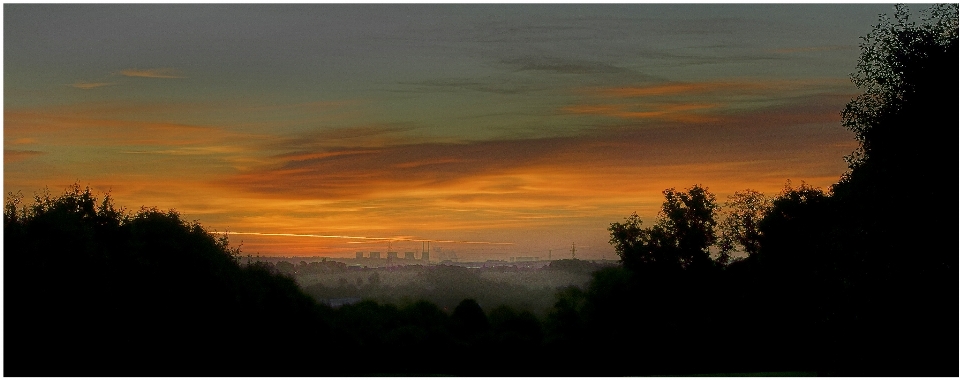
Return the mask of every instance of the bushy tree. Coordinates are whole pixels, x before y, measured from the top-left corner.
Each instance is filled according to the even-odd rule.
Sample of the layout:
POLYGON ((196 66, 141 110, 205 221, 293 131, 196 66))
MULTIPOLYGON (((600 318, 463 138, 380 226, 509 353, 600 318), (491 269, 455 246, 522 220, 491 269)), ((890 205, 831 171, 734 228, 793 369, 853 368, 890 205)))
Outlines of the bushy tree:
POLYGON ((958 129, 958 64, 958 4, 934 4, 917 12, 899 4, 892 18, 884 17, 863 40, 860 59, 852 80, 864 92, 848 103, 842 113, 843 125, 855 133, 860 147, 848 157, 850 169, 833 189, 839 211, 834 227, 837 256, 834 262, 841 269, 849 294, 848 324, 843 330, 853 335, 850 340, 863 342, 864 350, 850 361, 876 365, 888 374, 934 373, 956 376, 956 366, 949 363, 958 351, 934 349, 929 337, 956 323, 958 254, 954 249, 957 225, 951 210, 956 204, 943 194, 944 189, 955 189, 957 176, 956 146, 951 138, 958 129), (885 330, 887 334, 877 335, 869 331, 885 330))
MULTIPOLYGON (((198 222, 183 221, 178 212, 144 208, 133 214, 116 208, 108 195, 100 202, 90 189, 75 185, 59 196, 51 196, 47 190, 36 196, 32 205, 26 206, 16 194, 7 199, 4 215, 4 290, 5 346, 17 348, 4 351, 5 375, 91 376, 194 375, 258 375, 299 372, 277 372, 250 362, 243 366, 224 366, 253 347, 296 347, 298 342, 285 335, 245 333, 251 323, 286 323, 310 326, 302 330, 300 339, 319 341, 327 336, 326 310, 304 294, 293 280, 257 266, 242 267, 237 261, 240 251, 229 247, 227 238, 207 232, 198 222)), ((265 360, 279 357, 280 350, 258 354, 265 360)), ((285 358, 297 360, 304 351, 283 353, 285 358)))
POLYGON ((937 4, 917 12, 911 12, 906 6, 898 5, 893 18, 883 17, 870 34, 864 37, 857 69, 851 79, 864 92, 849 102, 842 113, 843 125, 855 133, 860 147, 847 158, 850 169, 833 189, 848 217, 846 224, 853 227, 848 245, 870 260, 898 261, 901 254, 910 254, 913 260, 927 268, 949 265, 955 273, 957 255, 929 255, 928 251, 940 250, 941 238, 955 234, 955 223, 932 222, 942 218, 942 207, 920 207, 916 200, 942 199, 942 190, 956 186, 956 147, 950 137, 958 130, 958 33, 958 4, 937 4), (918 237, 891 240, 892 236, 918 237), (919 23, 913 20, 919 13, 919 23))
POLYGON ((730 252, 741 251, 749 255, 756 254, 760 249, 759 241, 760 237, 759 224, 772 207, 772 201, 759 191, 747 189, 748 190, 739 191, 729 196, 723 207, 724 216, 718 225, 721 233, 718 244, 720 249, 720 254, 717 261, 722 264, 727 264, 730 259, 730 252))
MULTIPOLYGON (((679 231, 707 231, 710 223, 672 223, 708 214, 679 212, 683 199, 669 193, 658 223, 646 229, 636 214, 610 226, 611 240, 626 268, 668 276, 634 276, 627 302, 642 309, 631 321, 650 328, 646 331, 671 331, 657 338, 651 333, 644 338, 657 345, 655 353, 663 364, 672 360, 670 341, 697 342, 696 347, 710 347, 713 337, 729 337, 728 345, 750 341, 731 350, 747 355, 713 363, 741 363, 752 369, 813 369, 822 375, 887 376, 956 376, 956 347, 943 348, 939 336, 956 324, 958 255, 953 249, 956 225, 952 217, 953 202, 941 192, 956 185, 955 149, 951 137, 958 126, 958 4, 938 4, 916 13, 899 4, 892 18, 882 16, 879 24, 864 39, 860 60, 852 79, 864 91, 842 110, 843 125, 854 133, 860 145, 847 159, 850 168, 828 192, 804 183, 794 187, 789 181, 781 193, 770 199, 754 191, 737 192, 726 203, 727 216, 720 222, 720 262, 725 261, 724 253, 737 249, 749 254, 747 259, 728 265, 724 271, 684 271, 681 259, 710 239, 687 238, 682 245, 679 231), (703 325, 735 329, 704 330, 703 325)), ((597 296, 587 291, 582 310, 590 310, 597 296)), ((711 358, 690 356, 684 365, 692 367, 711 358)))
POLYGON ((912 169, 932 165, 954 164, 955 153, 952 141, 938 138, 943 132, 956 131, 958 124, 958 72, 957 68, 958 4, 938 4, 919 12, 922 20, 919 24, 911 20, 911 13, 905 5, 897 5, 893 19, 883 16, 872 32, 863 38, 857 70, 852 76, 852 81, 865 92, 848 103, 842 113, 843 125, 855 133, 860 146, 854 153, 847 157, 851 169, 895 171, 899 168, 912 169))
POLYGON ((713 265, 708 248, 716 242, 716 224, 715 215, 719 207, 716 202, 715 195, 699 185, 695 185, 685 191, 678 191, 672 187, 663 191, 665 199, 661 207, 656 224, 649 228, 642 228, 642 221, 635 212, 622 223, 612 223, 608 229, 611 235, 610 242, 614 247, 624 266, 631 269, 658 268, 657 270, 674 270, 707 267, 713 265))

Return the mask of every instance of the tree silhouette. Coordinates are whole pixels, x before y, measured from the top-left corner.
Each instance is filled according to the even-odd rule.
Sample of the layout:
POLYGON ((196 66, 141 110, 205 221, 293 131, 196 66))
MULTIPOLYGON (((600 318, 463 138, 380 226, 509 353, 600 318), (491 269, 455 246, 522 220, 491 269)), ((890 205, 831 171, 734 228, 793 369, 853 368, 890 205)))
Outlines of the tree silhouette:
MULTIPOLYGON (((46 191, 36 196, 33 204, 25 208, 15 196, 7 199, 4 215, 4 290, 5 346, 12 348, 4 351, 5 375, 92 376, 181 375, 248 375, 279 374, 275 369, 252 362, 242 367, 222 365, 245 353, 246 347, 275 347, 279 350, 259 355, 268 362, 279 357, 282 347, 297 347, 298 343, 285 335, 244 334, 251 321, 267 324, 290 323, 305 326, 299 338, 321 342, 329 337, 328 310, 315 303, 291 278, 279 276, 260 266, 241 267, 226 239, 209 233, 197 222, 184 222, 177 212, 145 208, 131 214, 116 208, 108 195, 100 203, 90 189, 75 185, 56 198, 46 191)), ((300 360, 302 352, 284 352, 285 359, 300 360)))
POLYGON ((930 163, 943 163, 936 158, 952 159, 952 142, 943 143, 929 137, 941 125, 953 129, 957 124, 957 43, 958 27, 957 22, 958 4, 939 4, 921 12, 921 24, 911 22, 908 7, 897 4, 893 20, 883 16, 873 31, 863 38, 857 72, 852 75, 853 82, 865 92, 848 103, 842 113, 843 125, 855 133, 860 147, 846 159, 854 171, 861 168, 865 171, 884 169, 894 174, 930 163), (934 147, 944 147, 948 149, 930 149, 934 147))
POLYGON ((761 221, 767 214, 772 206, 771 201, 760 192, 748 189, 739 191, 729 196, 723 207, 725 215, 718 225, 721 232, 721 236, 718 243, 720 250, 720 255, 717 260, 720 264, 727 264, 730 259, 730 252, 739 250, 749 255, 756 254, 760 249, 759 241, 760 235, 759 225, 761 221))
POLYGON ((957 223, 945 220, 943 189, 956 187, 956 146, 942 134, 958 129, 958 4, 937 4, 918 12, 911 12, 906 6, 898 5, 893 18, 883 17, 861 45, 861 54, 853 80, 864 92, 848 103, 842 114, 843 124, 856 134, 860 147, 847 158, 850 169, 832 189, 840 211, 835 224, 837 257, 836 262, 845 275, 849 291, 849 324, 844 327, 851 339, 865 342, 852 361, 885 369, 885 373, 916 374, 918 367, 931 373, 956 375, 956 368, 943 368, 944 361, 957 355, 956 349, 945 351, 933 348, 925 336, 935 336, 938 330, 954 325, 957 306, 957 254, 954 250, 957 223), (883 327, 887 333, 881 335, 869 333, 883 327), (921 16, 915 23, 912 13, 921 16), (909 351, 898 347, 914 347, 909 351))
POLYGON ((485 333, 489 328, 489 322, 480 305, 473 299, 464 299, 455 308, 451 316, 451 322, 454 333, 457 337, 466 341, 477 339, 479 335, 485 333))
POLYGON ((610 240, 625 267, 636 270, 644 268, 662 271, 709 267, 713 264, 709 254, 709 247, 716 242, 716 227, 715 213, 718 208, 714 195, 700 185, 695 185, 684 192, 671 188, 663 191, 665 199, 662 205, 656 224, 649 228, 642 228, 642 221, 635 212, 622 223, 612 223, 608 229, 612 235, 610 240))

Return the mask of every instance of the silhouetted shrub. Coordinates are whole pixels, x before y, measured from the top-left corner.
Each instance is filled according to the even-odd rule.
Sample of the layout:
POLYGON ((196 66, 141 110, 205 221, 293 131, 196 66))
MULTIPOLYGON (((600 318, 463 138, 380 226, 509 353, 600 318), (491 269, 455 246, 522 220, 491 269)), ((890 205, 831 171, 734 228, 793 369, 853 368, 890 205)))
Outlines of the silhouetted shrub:
POLYGON ((99 203, 89 189, 75 185, 59 197, 39 194, 30 208, 23 207, 18 197, 8 199, 4 215, 5 346, 18 348, 5 350, 6 376, 181 376, 278 374, 274 369, 248 362, 243 367, 232 364, 236 358, 256 352, 263 359, 299 359, 300 340, 323 341, 330 333, 323 314, 329 312, 301 292, 294 281, 259 266, 239 266, 239 250, 229 248, 226 236, 210 234, 197 222, 184 222, 176 212, 144 208, 132 214, 116 209, 108 195, 99 203), (254 333, 250 326, 281 323, 309 326, 299 331, 296 339, 280 334, 254 333))

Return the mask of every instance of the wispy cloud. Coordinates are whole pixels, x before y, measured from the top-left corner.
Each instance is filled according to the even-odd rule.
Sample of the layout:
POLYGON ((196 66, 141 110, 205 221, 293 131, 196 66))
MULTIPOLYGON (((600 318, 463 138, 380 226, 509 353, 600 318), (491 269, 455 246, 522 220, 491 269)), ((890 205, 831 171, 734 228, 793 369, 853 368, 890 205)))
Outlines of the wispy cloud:
POLYGON ((406 236, 384 237, 371 237, 357 236, 335 235, 313 234, 274 233, 248 232, 218 232, 219 234, 234 235, 252 235, 261 236, 284 237, 301 237, 316 238, 339 239, 362 240, 387 241, 392 242, 424 242, 447 243, 470 244, 505 245, 513 245, 516 243, 508 242, 474 241, 454 240, 445 240, 421 238, 406 236))
POLYGON ((770 88, 770 84, 766 84, 756 81, 712 81, 708 82, 679 82, 663 83, 645 86, 602 88, 592 90, 598 95, 614 97, 642 97, 687 94, 698 94, 722 92, 727 94, 734 93, 754 93, 758 91, 770 88))
POLYGON ((33 138, 19 138, 15 139, 6 139, 5 143, 9 143, 15 145, 22 145, 33 144, 37 142, 37 140, 33 138))
POLYGON ((117 120, 101 117, 79 117, 54 111, 42 113, 14 110, 4 111, 4 139, 29 139, 55 145, 82 145, 87 144, 112 145, 186 145, 218 142, 233 134, 221 128, 173 123, 126 120, 117 120))
POLYGON ((339 150, 345 147, 355 148, 364 147, 381 147, 387 145, 395 145, 401 141, 410 141, 403 136, 418 129, 417 125, 401 123, 391 123, 389 124, 379 124, 361 125, 346 127, 324 128, 290 137, 286 137, 270 143, 266 147, 286 151, 288 156, 314 155, 319 149, 329 153, 329 149, 339 150))
MULTIPOLYGON (((216 172, 207 158, 193 155, 206 153, 202 146, 221 146, 216 130, 186 128, 181 138, 206 136, 203 144, 136 147, 118 149, 133 152, 159 154, 114 156, 137 162, 164 162, 162 175, 140 165, 136 174, 104 176, 100 180, 126 181, 113 189, 116 196, 134 206, 141 204, 175 208, 190 215, 203 215, 205 225, 231 228, 234 243, 242 239, 245 252, 316 254, 322 252, 349 252, 351 240, 373 246, 395 242, 394 247, 418 248, 421 240, 450 241, 449 246, 469 242, 516 242, 519 248, 529 237, 494 231, 556 230, 573 226, 598 226, 598 236, 604 236, 603 227, 635 210, 647 219, 654 218, 665 188, 704 184, 721 197, 747 187, 766 192, 778 192, 786 179, 803 180, 820 187, 835 182, 845 168, 842 158, 853 138, 839 124, 838 110, 847 99, 839 95, 794 96, 791 102, 735 112, 715 112, 711 123, 688 123, 676 120, 645 124, 626 118, 570 136, 459 142, 430 141, 405 134, 417 129, 407 124, 366 125, 340 130, 333 129, 264 140, 249 138, 246 155, 257 159, 244 166, 216 172), (129 189, 135 180, 146 181, 137 189, 129 189)), ((136 134, 151 134, 144 124, 102 124, 100 117, 77 124, 71 138, 83 139, 83 133, 118 132, 124 125, 137 128, 136 134)), ((34 124, 38 127, 63 124, 70 120, 40 119, 34 124)), ((24 130, 22 115, 7 113, 17 131, 24 130)), ((55 129, 43 135, 64 135, 64 129, 55 129)), ((470 246, 494 248, 502 246, 482 244, 470 246)), ((133 134, 118 141, 136 141, 133 134)))
POLYGON ((775 50, 776 53, 780 53, 784 54, 795 53, 819 52, 824 51, 851 50, 857 49, 857 46, 851 45, 833 45, 829 46, 811 46, 805 47, 787 48, 779 49, 775 50))
POLYGON ((390 91, 404 92, 434 93, 440 91, 450 92, 465 91, 472 91, 503 95, 510 95, 531 93, 545 90, 550 87, 531 81, 518 80, 514 78, 504 78, 492 79, 486 78, 482 80, 470 78, 448 78, 446 79, 434 79, 415 82, 409 82, 403 81, 398 83, 402 88, 390 91))
POLYGON ((201 146, 197 147, 186 147, 178 149, 141 150, 120 151, 123 154, 144 154, 167 155, 189 156, 192 155, 204 155, 221 154, 238 153, 243 152, 242 148, 235 146, 201 146))
POLYGON ((650 119, 700 123, 717 120, 717 118, 712 116, 694 113, 693 111, 706 110, 718 108, 719 104, 657 104, 645 105, 641 107, 622 104, 602 104, 598 105, 573 105, 562 108, 563 112, 578 114, 587 114, 607 116, 629 119, 650 119))
MULTIPOLYGON (((851 137, 840 125, 837 109, 841 108, 845 98, 838 96, 809 96, 781 106, 773 106, 735 113, 719 112, 709 115, 711 120, 692 123, 677 116, 691 111, 712 109, 707 105, 665 106, 655 111, 664 123, 660 127, 623 125, 589 130, 575 136, 477 141, 459 143, 394 141, 395 145, 368 146, 361 148, 312 146, 315 150, 304 150, 308 145, 292 144, 293 151, 272 156, 267 163, 241 172, 223 182, 230 187, 283 198, 341 200, 386 197, 444 199, 495 208, 504 207, 527 208, 569 203, 571 197, 605 199, 624 195, 623 189, 637 187, 640 180, 665 185, 668 179, 678 179, 672 186, 682 186, 695 179, 727 185, 738 179, 749 183, 772 172, 776 176, 828 178, 842 173, 844 151, 841 143, 851 137), (807 165, 806 161, 826 164, 827 169, 807 165)), ((616 113, 624 110, 612 107, 578 110, 587 113, 616 113)), ((775 187, 780 187, 782 179, 776 179, 775 187)))
POLYGON ((115 83, 101 82, 78 82, 68 85, 68 86, 80 89, 87 90, 108 86, 112 85, 115 83))
POLYGON ((781 80, 763 80, 748 78, 729 78, 731 79, 695 82, 669 82, 635 86, 597 87, 581 89, 579 92, 585 95, 616 98, 634 98, 676 96, 683 95, 717 95, 726 97, 747 95, 769 97, 778 97, 789 96, 793 93, 811 90, 821 91, 825 89, 842 85, 850 85, 849 80, 825 79, 781 80))
POLYGON ((45 154, 45 152, 30 150, 16 150, 4 149, 4 163, 10 163, 17 162, 25 160, 29 158, 45 154))
POLYGON ((129 77, 163 78, 186 78, 178 70, 170 68, 155 68, 153 69, 125 69, 120 71, 121 75, 129 77))
POLYGON ((566 74, 619 74, 630 72, 630 70, 602 62, 598 62, 551 57, 529 56, 502 61, 503 64, 512 66, 518 71, 545 71, 566 74))
POLYGON ((560 111, 564 113, 603 116, 635 120, 672 121, 690 123, 705 123, 716 122, 740 114, 749 116, 753 112, 779 104, 791 103, 797 98, 809 96, 838 96, 824 91, 837 91, 844 85, 850 87, 849 83, 828 79, 786 80, 764 81, 753 79, 735 79, 698 82, 674 82, 635 86, 601 87, 586 88, 576 91, 582 95, 579 102, 561 107, 560 111))

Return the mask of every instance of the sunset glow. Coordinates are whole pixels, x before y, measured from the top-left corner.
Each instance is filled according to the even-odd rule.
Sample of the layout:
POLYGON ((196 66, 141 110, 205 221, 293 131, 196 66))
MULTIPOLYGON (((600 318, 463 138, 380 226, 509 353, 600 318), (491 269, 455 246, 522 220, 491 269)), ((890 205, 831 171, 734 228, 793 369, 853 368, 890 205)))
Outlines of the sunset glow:
POLYGON ((247 4, 5 4, 4 9, 4 193, 21 191, 28 199, 46 187, 55 195, 75 182, 112 197, 131 212, 143 206, 174 210, 229 238, 245 255, 351 257, 357 251, 419 251, 426 242, 470 259, 506 259, 513 256, 561 257, 576 243, 578 258, 615 258, 606 227, 635 212, 652 224, 667 188, 707 187, 719 200, 746 188, 774 195, 790 180, 827 188, 847 169, 843 158, 857 147, 853 134, 841 127, 840 111, 859 91, 848 79, 856 64, 860 39, 892 4, 247 4))

